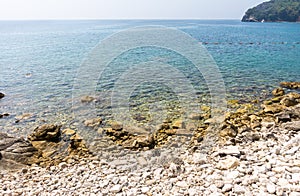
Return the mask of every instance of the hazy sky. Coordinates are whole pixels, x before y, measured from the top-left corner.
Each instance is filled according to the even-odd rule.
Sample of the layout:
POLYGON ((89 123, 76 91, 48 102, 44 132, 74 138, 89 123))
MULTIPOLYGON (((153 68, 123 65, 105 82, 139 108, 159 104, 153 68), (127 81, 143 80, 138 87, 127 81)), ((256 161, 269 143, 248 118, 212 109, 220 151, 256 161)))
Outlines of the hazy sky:
POLYGON ((0 20, 33 19, 133 19, 188 19, 240 19, 246 10, 264 1, 265 0, 0 0, 0 20))

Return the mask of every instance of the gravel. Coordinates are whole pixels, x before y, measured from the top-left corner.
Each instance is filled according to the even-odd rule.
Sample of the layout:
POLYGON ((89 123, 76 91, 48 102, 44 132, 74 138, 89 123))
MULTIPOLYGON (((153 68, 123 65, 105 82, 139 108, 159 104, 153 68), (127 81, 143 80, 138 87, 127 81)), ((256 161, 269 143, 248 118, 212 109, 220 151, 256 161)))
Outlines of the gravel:
MULTIPOLYGON (((181 148, 169 147, 143 152, 138 152, 123 150, 118 147, 111 148, 115 150, 102 152, 99 156, 87 159, 83 159, 79 162, 63 162, 56 166, 42 168, 36 165, 24 168, 16 172, 0 171, 0 195, 121 195, 192 195, 292 195, 296 196, 300 195, 300 154, 299 150, 300 132, 292 130, 274 128, 273 130, 265 129, 272 133, 275 137, 253 141, 246 141, 233 145, 229 143, 224 145, 212 145, 210 150, 204 153, 200 149, 192 152, 187 145, 181 145, 181 148), (123 151, 118 153, 116 149, 123 151)), ((269 132, 262 132, 262 136, 269 132)))

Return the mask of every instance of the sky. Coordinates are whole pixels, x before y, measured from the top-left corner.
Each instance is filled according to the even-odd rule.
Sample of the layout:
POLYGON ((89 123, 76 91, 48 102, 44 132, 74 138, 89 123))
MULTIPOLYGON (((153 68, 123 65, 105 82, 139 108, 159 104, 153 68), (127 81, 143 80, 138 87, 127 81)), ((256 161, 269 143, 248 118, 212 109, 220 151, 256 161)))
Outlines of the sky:
POLYGON ((248 8, 252 7, 264 1, 265 0, 0 0, 0 20, 33 20, 56 19, 240 19, 248 8))

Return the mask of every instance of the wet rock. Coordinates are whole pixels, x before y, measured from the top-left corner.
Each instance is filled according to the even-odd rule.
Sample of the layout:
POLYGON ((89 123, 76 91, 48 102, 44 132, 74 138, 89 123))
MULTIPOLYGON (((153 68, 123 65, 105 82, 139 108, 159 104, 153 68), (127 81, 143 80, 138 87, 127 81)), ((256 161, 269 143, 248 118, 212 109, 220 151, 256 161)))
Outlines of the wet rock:
POLYGON ((194 120, 199 120, 203 119, 203 115, 201 114, 194 113, 189 115, 189 119, 194 120))
POLYGON ((76 134, 76 131, 75 131, 71 129, 65 129, 61 132, 66 135, 71 136, 76 134))
POLYGON ((282 87, 290 89, 296 89, 300 88, 300 82, 281 82, 280 85, 282 87))
POLYGON ((287 97, 283 98, 280 102, 280 104, 286 106, 287 107, 294 106, 298 104, 298 101, 292 97, 287 97))
POLYGON ((110 122, 110 125, 113 130, 117 131, 121 131, 123 128, 123 124, 121 122, 113 121, 114 122, 110 122))
POLYGON ((282 96, 286 93, 285 92, 283 88, 277 88, 272 91, 272 95, 276 97, 281 96, 282 96))
POLYGON ((70 137, 70 149, 75 150, 73 149, 77 150, 80 150, 87 151, 87 148, 83 139, 79 134, 75 133, 74 135, 70 137))
POLYGON ((170 129, 170 125, 166 122, 165 122, 161 124, 157 127, 157 131, 170 129))
POLYGON ((264 107, 264 112, 267 113, 274 113, 272 114, 278 113, 284 110, 286 107, 282 105, 278 104, 274 103, 276 104, 266 105, 262 106, 264 107))
POLYGON ((4 98, 5 96, 5 94, 0 92, 0 99, 4 98))
POLYGON ((85 126, 92 127, 98 126, 102 123, 102 119, 100 118, 92 118, 94 119, 85 120, 84 123, 85 126))
POLYGON ((58 141, 61 133, 60 130, 61 126, 59 125, 50 124, 47 124, 40 126, 34 129, 33 133, 28 136, 28 139, 31 141, 44 141, 42 140, 49 141, 58 141))
POLYGON ((85 96, 81 97, 81 102, 84 103, 89 103, 95 100, 95 98, 91 96, 85 96))
POLYGON ((185 128, 184 125, 183 121, 181 120, 177 120, 172 124, 172 128, 175 129, 181 129, 185 128))

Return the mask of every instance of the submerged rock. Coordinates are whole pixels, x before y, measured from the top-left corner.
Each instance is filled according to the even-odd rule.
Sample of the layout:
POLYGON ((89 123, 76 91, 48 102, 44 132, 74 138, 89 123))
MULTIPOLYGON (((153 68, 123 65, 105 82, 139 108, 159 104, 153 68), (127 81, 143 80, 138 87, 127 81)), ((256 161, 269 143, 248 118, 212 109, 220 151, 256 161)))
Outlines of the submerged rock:
POLYGON ((95 119, 91 119, 84 121, 84 125, 89 127, 93 127, 98 126, 102 123, 102 119, 100 118, 93 118, 95 119))
POLYGON ((16 116, 15 119, 17 120, 15 122, 17 123, 23 120, 27 120, 33 117, 34 115, 30 113, 24 113, 24 114, 16 116))
POLYGON ((81 97, 81 102, 84 103, 89 103, 95 100, 95 98, 91 96, 85 96, 81 97))

